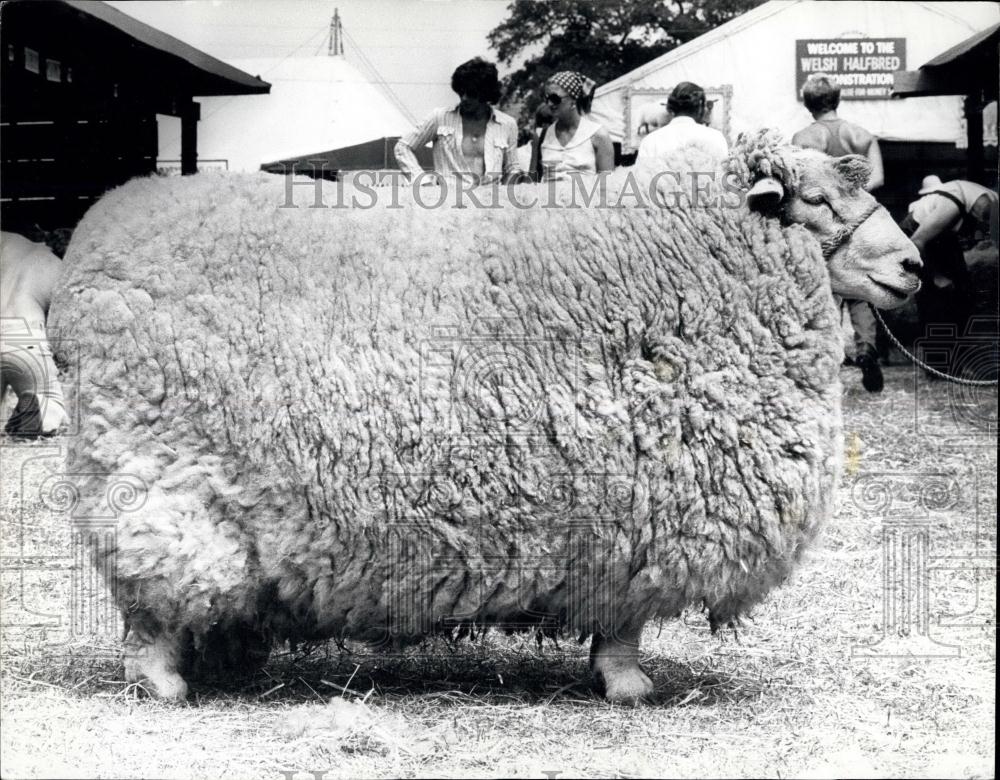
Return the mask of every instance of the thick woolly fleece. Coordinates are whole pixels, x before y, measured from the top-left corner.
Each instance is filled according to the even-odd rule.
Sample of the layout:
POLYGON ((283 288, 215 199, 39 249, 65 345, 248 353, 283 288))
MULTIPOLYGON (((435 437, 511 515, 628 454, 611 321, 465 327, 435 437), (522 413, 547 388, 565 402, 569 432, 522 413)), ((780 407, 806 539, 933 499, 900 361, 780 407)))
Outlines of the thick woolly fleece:
POLYGON ((405 641, 462 622, 548 623, 583 633, 677 615, 686 605, 707 605, 715 625, 732 620, 784 580, 831 509, 841 453, 838 320, 818 244, 805 230, 738 209, 636 207, 579 209, 461 208, 283 209, 284 181, 274 176, 203 176, 132 181, 99 201, 76 230, 51 310, 52 326, 79 341, 81 434, 72 441, 70 469, 80 483, 83 515, 121 510, 116 540, 117 598, 133 629, 147 636, 189 630, 196 644, 214 627, 244 625, 277 639, 347 638, 405 641))

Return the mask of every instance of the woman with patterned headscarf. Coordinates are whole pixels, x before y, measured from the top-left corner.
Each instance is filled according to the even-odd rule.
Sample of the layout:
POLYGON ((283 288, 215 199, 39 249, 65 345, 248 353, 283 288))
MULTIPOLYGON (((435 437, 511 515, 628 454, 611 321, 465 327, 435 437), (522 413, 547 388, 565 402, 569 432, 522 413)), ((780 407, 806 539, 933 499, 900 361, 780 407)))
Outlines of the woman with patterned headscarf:
POLYGON ((575 71, 561 71, 550 77, 545 86, 545 98, 554 120, 544 133, 540 145, 543 180, 566 179, 573 172, 592 174, 612 170, 614 166, 614 154, 610 135, 600 124, 589 118, 588 114, 595 86, 593 81, 575 71))

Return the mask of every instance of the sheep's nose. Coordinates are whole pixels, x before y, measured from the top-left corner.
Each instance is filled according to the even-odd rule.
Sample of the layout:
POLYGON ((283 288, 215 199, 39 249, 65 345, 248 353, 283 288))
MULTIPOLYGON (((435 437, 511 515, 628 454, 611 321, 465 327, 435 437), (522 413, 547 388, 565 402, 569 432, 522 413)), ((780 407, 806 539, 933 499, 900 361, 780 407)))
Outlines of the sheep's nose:
POLYGON ((923 265, 923 264, 919 256, 914 256, 910 257, 907 257, 902 260, 902 265, 905 271, 915 274, 919 272, 923 265))

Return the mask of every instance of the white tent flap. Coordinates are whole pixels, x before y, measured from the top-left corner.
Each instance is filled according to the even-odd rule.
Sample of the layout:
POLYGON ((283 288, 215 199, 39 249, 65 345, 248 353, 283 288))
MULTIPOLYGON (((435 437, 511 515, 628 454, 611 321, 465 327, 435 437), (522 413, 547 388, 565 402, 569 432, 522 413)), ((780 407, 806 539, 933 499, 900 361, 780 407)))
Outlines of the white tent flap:
MULTIPOLYGON (((229 170, 257 170, 262 163, 339 148, 387 136, 401 135, 411 130, 412 124, 388 98, 340 55, 290 58, 235 59, 228 62, 246 73, 258 75, 273 85, 269 95, 201 98, 201 120, 198 126, 198 152, 200 160, 225 160, 229 170)), ((178 159, 180 155, 180 122, 160 121, 160 159, 178 159)))

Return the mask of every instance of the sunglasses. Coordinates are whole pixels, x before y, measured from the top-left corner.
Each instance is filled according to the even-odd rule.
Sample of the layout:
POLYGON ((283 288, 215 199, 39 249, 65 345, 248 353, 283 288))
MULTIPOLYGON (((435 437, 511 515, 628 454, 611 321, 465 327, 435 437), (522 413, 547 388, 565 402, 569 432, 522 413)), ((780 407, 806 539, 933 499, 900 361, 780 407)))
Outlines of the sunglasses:
POLYGON ((555 107, 560 105, 564 97, 554 93, 551 93, 546 96, 546 100, 551 106, 555 107))

